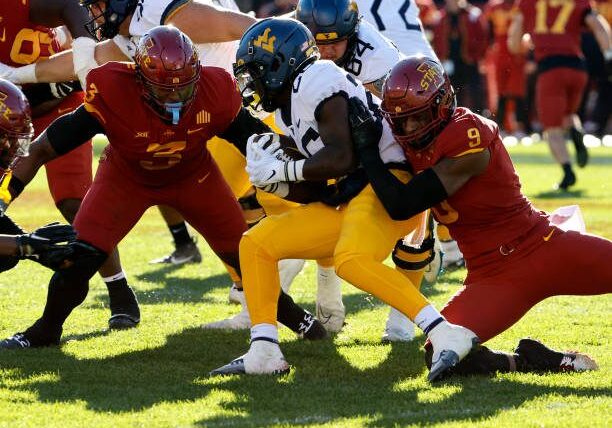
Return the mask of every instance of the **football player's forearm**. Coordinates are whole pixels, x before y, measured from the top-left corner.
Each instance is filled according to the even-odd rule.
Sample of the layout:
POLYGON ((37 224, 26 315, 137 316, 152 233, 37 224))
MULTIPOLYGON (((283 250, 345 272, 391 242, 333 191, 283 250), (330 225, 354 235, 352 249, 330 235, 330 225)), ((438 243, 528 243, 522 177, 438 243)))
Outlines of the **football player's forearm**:
POLYGON ((72 81, 77 78, 74 69, 72 51, 68 50, 55 55, 46 60, 37 62, 35 71, 36 73, 36 78, 38 82, 61 82, 72 81))
POLYGON ((585 21, 592 32, 601 50, 604 55, 611 49, 610 32, 610 27, 605 19, 601 15, 592 13, 592 14, 587 15, 585 21))
POLYGON ((522 15, 516 15, 512 21, 508 31, 507 45, 510 52, 516 54, 520 53, 521 49, 521 43, 523 32, 523 26, 522 22, 523 20, 522 15))
POLYGON ((0 235, 0 257, 5 256, 16 256, 18 247, 17 244, 15 236, 4 235, 0 235))
POLYGON ((9 186, 10 192, 14 199, 21 193, 23 189, 34 177, 40 168, 47 162, 53 159, 57 156, 48 142, 46 130, 30 145, 28 156, 18 158, 15 162, 12 168, 13 172, 13 176, 9 186))
POLYGON ((314 181, 322 181, 342 177, 356 169, 357 165, 357 161, 352 149, 347 151, 337 146, 325 146, 312 157, 305 160, 303 171, 303 176, 305 180, 314 181))
POLYGON ((436 173, 430 168, 416 175, 406 185, 391 173, 380 158, 377 149, 369 152, 361 152, 361 160, 373 189, 389 215, 394 220, 406 220, 446 199, 447 193, 436 173))

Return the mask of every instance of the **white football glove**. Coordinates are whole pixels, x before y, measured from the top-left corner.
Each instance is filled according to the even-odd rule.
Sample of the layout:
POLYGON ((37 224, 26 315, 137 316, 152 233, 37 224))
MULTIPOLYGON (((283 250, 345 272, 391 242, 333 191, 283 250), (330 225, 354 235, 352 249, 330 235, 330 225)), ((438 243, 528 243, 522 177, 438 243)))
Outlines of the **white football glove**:
POLYGON ((0 63, 0 77, 9 81, 17 85, 29 83, 36 83, 37 81, 35 71, 35 64, 31 64, 19 67, 12 67, 7 65, 3 63, 0 63))
POLYGON ((246 170, 250 177, 251 181, 255 186, 271 193, 277 194, 282 197, 287 195, 288 191, 288 187, 283 186, 271 188, 266 188, 266 186, 281 182, 302 181, 303 177, 302 169, 303 169, 304 160, 294 161, 287 157, 281 147, 279 135, 274 133, 267 133, 251 136, 247 143, 247 163, 246 170))

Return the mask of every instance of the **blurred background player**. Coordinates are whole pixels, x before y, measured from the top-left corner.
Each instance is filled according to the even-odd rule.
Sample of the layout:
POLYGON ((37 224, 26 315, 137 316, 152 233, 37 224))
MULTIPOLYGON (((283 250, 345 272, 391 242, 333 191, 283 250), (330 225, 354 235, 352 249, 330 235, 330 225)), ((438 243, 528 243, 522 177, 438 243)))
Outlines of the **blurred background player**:
POLYGON ((536 109, 553 157, 562 168, 563 176, 557 187, 564 191, 576 183, 576 176, 572 167, 565 139, 568 130, 575 147, 577 165, 583 168, 588 162, 588 153, 583 141, 582 127, 577 113, 587 81, 583 54, 580 46, 581 30, 584 25, 592 31, 602 51, 608 59, 612 56, 610 37, 610 28, 604 18, 591 8, 591 3, 587 0, 518 0, 515 5, 515 12, 508 35, 508 46, 511 52, 517 53, 521 52, 521 41, 525 32, 531 36, 535 51, 535 59, 538 65, 538 74, 536 86, 536 109))
MULTIPOLYGON (((494 90, 497 97, 495 113, 496 121, 501 130, 507 134, 512 134, 519 139, 525 136, 528 122, 527 109, 525 104, 526 86, 526 52, 522 51, 516 55, 509 52, 507 42, 508 32, 514 0, 489 0, 484 10, 484 14, 490 25, 493 41, 487 52, 487 62, 493 66, 493 73, 487 73, 487 78, 493 81, 487 87, 494 90), (507 116, 508 112, 514 112, 514 120, 510 120, 507 116), (505 124, 509 124, 510 128, 505 124)), ((490 93, 488 98, 492 98, 490 93)))
MULTIPOLYGON (((65 25, 74 37, 87 37, 84 25, 88 19, 86 11, 75 2, 69 2, 61 0, 32 0, 28 2, 0 2, 0 14, 3 18, 3 43, 0 43, 0 62, 14 66, 31 72, 39 61, 57 53, 62 49, 62 39, 67 40, 63 32, 53 31, 50 27, 65 25)), ((50 192, 57 207, 65 219, 70 222, 74 220, 80 204, 92 182, 92 145, 90 141, 76 150, 45 165, 50 192)), ((121 267, 118 253, 113 250, 108 260, 100 267, 100 273, 108 289, 110 301, 111 317, 108 324, 112 328, 128 328, 136 326, 140 320, 140 314, 136 298, 121 267)), ((78 83, 62 85, 24 85, 24 91, 30 95, 35 113, 33 120, 35 136, 39 135, 54 119, 75 109, 84 99, 78 83)))

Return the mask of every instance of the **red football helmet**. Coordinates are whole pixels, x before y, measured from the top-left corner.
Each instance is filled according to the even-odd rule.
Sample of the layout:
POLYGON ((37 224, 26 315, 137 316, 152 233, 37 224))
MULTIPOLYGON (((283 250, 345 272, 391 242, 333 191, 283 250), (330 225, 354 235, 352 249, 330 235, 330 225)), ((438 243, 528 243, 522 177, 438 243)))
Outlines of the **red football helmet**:
POLYGON ((0 168, 7 169, 17 156, 27 156, 29 148, 34 132, 31 120, 31 113, 29 103, 19 88, 12 83, 4 79, 0 79, 0 168))
POLYGON ((429 146, 446 125, 456 107, 456 101, 455 94, 449 79, 441 65, 433 59, 421 56, 414 56, 403 60, 396 64, 391 71, 383 87, 383 99, 381 107, 384 116, 391 125, 395 139, 404 149, 421 150, 429 146))
POLYGON ((145 100, 159 116, 175 125, 179 122, 181 113, 186 109, 195 96, 197 82, 200 76, 201 68, 197 50, 190 39, 183 33, 174 27, 166 26, 159 26, 152 29, 140 39, 136 52, 135 59, 137 73, 143 84, 145 100))

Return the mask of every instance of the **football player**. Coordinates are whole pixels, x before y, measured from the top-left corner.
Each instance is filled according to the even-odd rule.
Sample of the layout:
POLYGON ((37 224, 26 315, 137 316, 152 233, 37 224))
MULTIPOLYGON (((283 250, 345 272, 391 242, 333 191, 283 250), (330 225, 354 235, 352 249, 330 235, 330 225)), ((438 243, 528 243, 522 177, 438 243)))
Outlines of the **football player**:
MULTIPOLYGON (((87 17, 86 11, 76 3, 62 0, 32 0, 28 2, 0 2, 0 12, 3 28, 3 43, 0 43, 0 62, 14 66, 21 66, 20 70, 33 69, 39 61, 59 52, 61 47, 60 33, 52 31, 49 27, 65 24, 70 32, 76 37, 86 38, 87 34, 84 27, 87 17)), ((72 222, 81 203, 92 181, 92 146, 90 141, 72 152, 45 165, 50 192, 57 207, 67 221, 72 222)), ((84 99, 78 82, 76 84, 48 85, 24 85, 24 91, 31 101, 35 112, 33 121, 35 136, 39 135, 53 120, 66 113, 75 109, 84 99)), ((140 321, 138 303, 122 269, 117 251, 113 251, 108 260, 100 267, 100 273, 107 287, 109 294, 111 314, 109 321, 110 328, 134 328, 140 321)))
POLYGON ((576 113, 581 101, 588 78, 581 48, 581 33, 584 25, 592 31, 607 61, 612 60, 612 47, 610 39, 610 28, 606 20, 591 8, 591 2, 587 0, 578 0, 570 2, 559 2, 527 0, 518 0, 515 4, 515 13, 509 30, 508 45, 511 51, 515 53, 520 52, 523 33, 529 33, 535 48, 534 56, 538 66, 536 86, 536 109, 553 157, 563 170, 563 178, 556 187, 564 191, 575 184, 576 180, 565 141, 566 130, 569 131, 576 150, 576 162, 580 168, 588 164, 588 152, 584 144, 580 121, 576 113))
MULTIPOLYGON (((433 340, 435 353, 430 380, 434 380, 469 352, 477 338, 468 330, 448 323, 427 301, 406 276, 382 263, 398 239, 421 224, 423 214, 399 223, 391 220, 358 169, 351 139, 347 110, 347 97, 356 96, 376 110, 377 102, 354 77, 330 61, 320 60, 314 37, 304 25, 293 19, 269 18, 255 24, 243 35, 236 57, 235 73, 243 96, 250 104, 276 114, 276 122, 292 139, 304 160, 285 160, 275 137, 269 135, 259 136, 247 148, 247 170, 254 185, 290 199, 300 182, 319 183, 336 178, 338 192, 325 200, 328 205, 318 202, 306 203, 281 215, 267 217, 244 234, 240 246, 241 262, 248 308, 252 322, 250 350, 244 355, 210 374, 270 374, 286 372, 290 369, 279 347, 275 312, 279 286, 277 262, 288 257, 315 259, 332 256, 337 274, 350 283, 372 294, 409 316, 433 340)), ((403 153, 387 129, 377 141, 381 155, 398 176, 407 181, 403 153)))
MULTIPOLYGON (((551 224, 547 214, 534 208, 520 190, 520 183, 510 158, 500 138, 497 124, 462 107, 457 107, 454 91, 441 65, 431 58, 409 57, 395 66, 385 84, 381 109, 394 135, 417 174, 407 183, 401 181, 388 171, 378 152, 374 137, 380 134, 382 125, 359 99, 351 98, 354 142, 373 188, 391 217, 399 222, 431 207, 437 220, 448 226, 465 256, 468 272, 463 288, 453 296, 440 313, 450 321, 469 328, 484 342, 506 330, 538 302, 555 295, 593 295, 612 292, 612 268, 609 261, 612 256, 612 242, 604 238, 573 231, 564 231, 551 224)), ((515 355, 492 353, 485 348, 458 364, 456 371, 467 373, 509 371, 518 369, 583 370, 596 368, 595 362, 581 353, 557 353, 534 341, 521 340, 515 355)))
MULTIPOLYGON (((18 160, 8 185, 10 196, 15 198, 43 164, 79 146, 97 133, 106 133, 110 144, 102 156, 96 176, 74 222, 78 236, 71 265, 57 272, 50 281, 47 303, 42 317, 24 332, 0 342, 0 348, 40 347, 59 343, 65 318, 86 298, 89 280, 109 253, 136 223, 148 207, 163 204, 174 207, 201 233, 218 256, 229 266, 239 272, 238 244, 246 226, 237 202, 202 142, 218 134, 244 149, 248 135, 270 129, 241 107, 241 100, 234 78, 224 70, 216 67, 201 67, 196 48, 186 36, 174 27, 160 26, 153 29, 140 40, 136 53, 136 64, 111 62, 93 70, 87 76, 87 92, 84 103, 71 114, 60 117, 33 142, 30 156, 18 160)), ((325 337, 325 328, 309 314, 294 304, 290 297, 281 292, 279 298, 279 321, 308 339, 325 337)))
MULTIPOLYGON (((22 259, 30 259, 52 269, 58 269, 71 254, 71 248, 69 244, 77 237, 71 226, 54 223, 41 227, 28 235, 5 214, 0 216, 0 272, 11 269, 22 259)), ((34 134, 29 103, 19 88, 6 80, 0 79, 0 170, 7 175, 11 174, 10 168, 16 156, 27 156, 31 140, 34 134)), ((4 187, 0 187, 0 195, 8 190, 4 187)))

